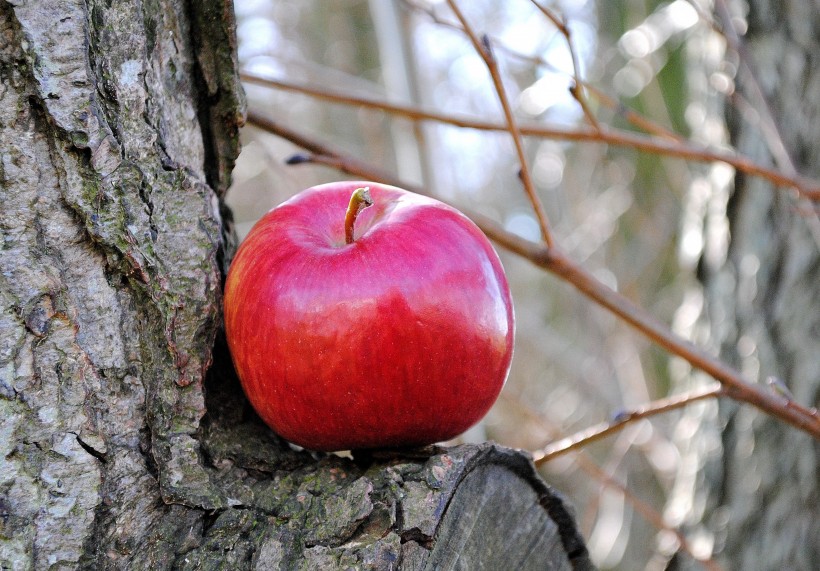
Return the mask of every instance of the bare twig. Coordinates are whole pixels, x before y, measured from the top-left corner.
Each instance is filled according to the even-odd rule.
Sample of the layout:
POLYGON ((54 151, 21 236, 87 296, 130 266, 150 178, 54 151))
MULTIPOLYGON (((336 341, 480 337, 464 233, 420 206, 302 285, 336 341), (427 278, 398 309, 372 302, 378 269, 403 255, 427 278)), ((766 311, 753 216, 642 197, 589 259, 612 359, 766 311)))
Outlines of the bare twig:
MULTIPOLYGON (((666 523, 660 513, 648 503, 638 497, 629 489, 596 463, 589 454, 582 450, 575 450, 573 459, 581 470, 596 480, 600 482, 603 487, 613 488, 623 495, 626 500, 643 518, 660 531, 665 531, 675 535, 680 545, 680 549, 711 571, 721 571, 722 567, 710 558, 706 558, 695 555, 694 550, 685 535, 678 529, 666 523)), ((502 392, 502 398, 515 406, 528 417, 539 425, 549 434, 556 436, 561 433, 556 426, 526 404, 517 399, 507 396, 502 392)))
POLYGON ((475 49, 483 59, 489 71, 506 119, 506 129, 512 137, 521 166, 520 177, 526 193, 533 208, 541 230, 542 237, 548 248, 552 248, 554 244, 546 212, 536 190, 530 174, 523 144, 523 139, 505 90, 496 59, 492 52, 488 37, 484 36, 483 41, 479 39, 465 18, 454 0, 446 0, 449 6, 459 20, 475 49))
POLYGON ((708 388, 652 402, 631 411, 619 413, 613 420, 590 427, 573 435, 551 443, 542 449, 533 453, 535 464, 539 465, 575 449, 582 447, 615 433, 637 420, 664 413, 709 398, 716 398, 725 394, 723 387, 719 384, 708 388))
MULTIPOLYGON (((582 86, 583 90, 594 96, 601 103, 623 117, 629 122, 648 133, 680 141, 684 138, 649 119, 603 92, 591 84, 581 79, 577 56, 572 42, 569 51, 573 57, 573 64, 574 72, 572 76, 576 84, 582 86)), ((542 56, 523 53, 508 46, 496 38, 492 38, 493 45, 511 57, 530 64, 547 68, 554 73, 569 75, 564 70, 560 69, 542 56)), ((441 18, 430 8, 408 0, 401 0, 405 5, 414 10, 425 14, 438 25, 464 31, 457 23, 445 21, 441 18)), ((563 21, 553 10, 535 4, 540 8, 555 27, 559 34, 566 38, 570 32, 563 21)), ((599 122, 591 115, 587 115, 596 127, 599 122)))
MULTIPOLYGON (((760 386, 749 382, 739 373, 713 356, 676 335, 665 325, 625 297, 602 283, 589 272, 574 263, 555 247, 551 248, 525 239, 504 229, 502 225, 487 217, 462 209, 487 235, 503 248, 517 254, 574 286, 582 294, 621 318, 648 338, 671 353, 680 356, 696 368, 709 374, 723 385, 726 395, 736 400, 748 403, 820 439, 820 420, 783 401, 783 399, 760 386)), ((311 151, 314 155, 300 162, 333 162, 333 166, 345 172, 367 179, 385 182, 424 194, 430 194, 422 189, 404 183, 388 173, 373 168, 360 160, 349 157, 252 110, 248 116, 248 121, 311 151)))
POLYGON ((772 392, 783 398, 787 406, 797 409, 799 411, 803 414, 814 418, 820 423, 820 412, 817 408, 811 407, 812 408, 806 407, 796 401, 793 394, 782 380, 774 376, 767 377, 767 384, 772 392))
MULTIPOLYGON (((712 25, 725 38, 729 48, 737 54, 741 65, 740 71, 745 73, 745 85, 757 104, 745 103, 745 99, 737 92, 733 95, 732 99, 741 111, 745 111, 748 116, 750 107, 754 109, 755 116, 759 118, 757 122, 776 165, 788 174, 794 176, 797 172, 797 168, 784 140, 772 103, 762 88, 755 60, 735 28, 730 12, 725 0, 715 0, 715 13, 721 26, 712 25)), ((807 224, 816 244, 820 247, 820 218, 815 211, 807 216, 807 224)))
MULTIPOLYGON (((587 128, 575 128, 553 127, 535 123, 520 124, 520 135, 581 142, 595 142, 631 148, 644 152, 701 162, 722 162, 746 174, 762 178, 779 187, 794 189, 804 197, 815 201, 820 200, 820 182, 765 167, 742 155, 729 151, 712 149, 687 141, 671 140, 667 137, 659 138, 602 126, 600 131, 587 128)), ((402 105, 298 84, 282 80, 269 79, 244 71, 241 78, 247 82, 306 94, 317 98, 342 104, 364 106, 413 120, 429 120, 464 128, 488 131, 507 131, 507 126, 497 122, 483 121, 470 117, 420 109, 412 106, 402 105)))
POLYGON ((678 143, 685 143, 685 138, 656 122, 649 119, 590 84, 584 82, 584 87, 587 92, 591 94, 602 104, 624 118, 631 124, 649 134, 668 139, 678 143))
POLYGON ((797 427, 820 439, 820 421, 788 406, 758 384, 750 383, 738 372, 708 353, 676 335, 653 316, 595 278, 591 273, 574 263, 557 250, 549 251, 536 247, 517 236, 500 235, 493 237, 496 242, 513 251, 520 252, 522 256, 565 280, 586 296, 621 318, 670 353, 680 356, 696 368, 704 371, 722 384, 727 396, 752 405, 797 427))
POLYGON ((532 4, 542 12, 556 27, 564 37, 570 54, 573 68, 574 85, 569 90, 578 103, 582 110, 586 119, 595 130, 600 130, 600 125, 597 119, 589 107, 588 101, 585 94, 585 85, 581 78, 579 60, 571 36, 569 28, 563 20, 550 9, 541 5, 535 0, 531 0, 532 4))
MULTIPOLYGON (((707 570, 712 571, 721 571, 722 567, 717 562, 710 558, 706 558, 695 555, 694 550, 686 537, 680 530, 665 523, 662 516, 651 505, 631 494, 630 503, 640 515, 658 529, 667 531, 673 533, 677 539, 681 549, 687 553, 707 570)), ((594 474, 596 470, 600 473, 598 477, 608 477, 607 486, 616 489, 626 497, 629 492, 628 488, 613 478, 608 476, 603 470, 593 463, 590 468, 594 474)))
MULTIPOLYGON (((494 46, 497 46, 499 51, 502 51, 520 61, 527 62, 536 65, 542 65, 557 73, 564 73, 564 71, 553 65, 542 57, 537 55, 526 54, 511 48, 496 37, 492 36, 490 38, 494 46)), ((425 14, 433 22, 440 26, 464 33, 463 27, 456 22, 449 21, 439 16, 433 8, 410 0, 401 0, 402 3, 415 12, 425 14)))
POLYGON ((765 139, 772 155, 780 168, 793 175, 796 171, 794 162, 788 152, 781 133, 770 102, 764 93, 758 79, 758 74, 754 60, 735 29, 729 9, 724 0, 715 0, 715 13, 719 20, 721 32, 731 50, 737 54, 748 79, 748 86, 757 103, 754 108, 762 117, 762 126, 768 135, 765 139))

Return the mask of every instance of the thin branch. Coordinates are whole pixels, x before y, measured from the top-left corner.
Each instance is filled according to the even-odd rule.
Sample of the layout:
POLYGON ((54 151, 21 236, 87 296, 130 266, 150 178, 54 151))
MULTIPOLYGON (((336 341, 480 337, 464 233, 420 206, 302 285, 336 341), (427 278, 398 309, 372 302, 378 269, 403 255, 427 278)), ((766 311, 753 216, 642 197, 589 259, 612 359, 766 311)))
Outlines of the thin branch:
MULTIPOLYGON (((608 95, 591 84, 581 79, 577 57, 574 48, 574 44, 570 44, 570 52, 573 57, 574 74, 567 74, 564 70, 560 69, 542 56, 523 53, 510 47, 496 38, 492 38, 493 45, 511 57, 535 66, 544 67, 555 73, 573 76, 576 85, 581 85, 584 91, 592 95, 601 103, 623 117, 629 122, 648 133, 680 141, 683 137, 656 123, 608 95)), ((409 0, 401 1, 411 9, 425 14, 436 24, 463 32, 462 28, 456 23, 443 20, 430 8, 418 4, 409 0)), ((556 28, 559 34, 566 38, 570 32, 560 17, 548 8, 538 6, 556 28)), ((593 122, 593 126, 597 126, 598 121, 594 116, 588 116, 593 122)))
POLYGON ((727 396, 752 405, 797 427, 820 439, 820 421, 788 406, 758 384, 750 383, 738 372, 707 352, 674 334, 666 325, 622 295, 606 286, 585 269, 575 264, 558 251, 546 251, 514 236, 495 236, 496 243, 505 240, 504 247, 513 251, 518 251, 533 263, 548 270, 569 283, 586 296, 613 313, 638 330, 651 340, 669 352, 683 358, 694 367, 707 373, 723 385, 727 396))
MULTIPOLYGON (((728 46, 737 54, 741 67, 741 71, 745 71, 746 80, 745 84, 758 104, 752 105, 736 91, 731 99, 745 115, 749 115, 749 108, 753 108, 758 119, 757 123, 776 165, 790 175, 796 175, 797 169, 780 130, 780 125, 769 97, 764 92, 759 79, 759 72, 754 58, 736 29, 725 0, 715 0, 715 11, 721 26, 713 25, 713 28, 725 38, 728 46), (744 109, 744 101, 748 107, 744 109)), ((820 218, 816 212, 807 216, 806 222, 816 244, 820 247, 820 218)))
POLYGON ((551 443, 542 449, 533 453, 535 465, 540 465, 568 452, 585 446, 617 432, 637 420, 668 412, 708 398, 716 398, 725 394, 723 387, 719 384, 708 388, 651 402, 634 410, 620 413, 611 421, 602 423, 588 428, 573 435, 551 443))
POLYGON ((601 90, 588 83, 584 83, 584 87, 587 92, 591 94, 602 104, 622 117, 631 124, 649 134, 668 139, 677 143, 681 143, 685 144, 686 139, 682 136, 661 125, 656 122, 651 120, 607 94, 601 90))
POLYGON ((801 412, 802 414, 813 417, 820 422, 820 411, 816 408, 813 407, 809 408, 796 401, 793 394, 782 380, 774 376, 767 377, 767 384, 772 392, 783 398, 787 406, 794 408, 801 412))
MULTIPOLYGON (((648 133, 678 141, 686 141, 682 136, 660 125, 611 97, 580 78, 579 66, 574 46, 568 38, 573 65, 574 73, 569 75, 573 77, 575 84, 571 89, 571 93, 578 101, 592 125, 598 128, 599 122, 589 111, 587 104, 588 98, 579 101, 578 85, 586 92, 590 93, 603 104, 625 118, 630 123, 648 133)), ((736 31, 732 29, 730 35, 722 28, 692 0, 687 1, 696 10, 702 20, 706 21, 714 31, 725 37, 728 44, 743 58, 748 55, 748 51, 740 41, 736 31)), ((517 51, 494 39, 493 43, 510 56, 519 60, 546 67, 556 73, 566 73, 542 57, 517 51)), ((787 161, 778 161, 781 166, 797 179, 800 179, 788 154, 785 150, 780 133, 776 131, 772 137, 765 138, 772 146, 772 153, 787 161), (776 153, 777 149, 783 152, 776 153)), ((751 65, 743 61, 754 83, 755 93, 763 100, 764 114, 770 120, 762 122, 761 129, 770 130, 770 123, 776 128, 772 118, 771 105, 762 93, 751 65)), ((407 0, 401 0, 409 7, 430 17, 437 24, 464 32, 460 25, 442 19, 431 9, 407 0)), ((531 0, 546 16, 553 23, 560 34, 567 38, 570 32, 567 26, 555 12, 538 4, 535 0, 531 0)), ((796 185, 799 192, 803 192, 802 186, 796 185)), ((811 185, 810 181, 804 180, 804 184, 811 185)), ((721 0, 719 4, 726 4, 721 0)))
MULTIPOLYGON (((814 201, 820 200, 820 182, 796 175, 788 175, 778 170, 765 167, 742 155, 728 151, 712 149, 687 141, 670 140, 666 137, 660 138, 602 126, 600 131, 584 128, 551 127, 536 123, 520 124, 521 136, 528 136, 582 142, 593 142, 631 148, 644 152, 701 162, 722 162, 745 174, 760 177, 779 187, 794 189, 804 197, 814 201)), ((507 127, 500 123, 423 109, 294 83, 277 79, 269 79, 244 71, 241 77, 245 82, 302 93, 324 100, 347 105, 356 105, 380 110, 395 115, 414 120, 428 120, 459 127, 487 131, 507 131, 507 127)))
MULTIPOLYGON (((675 535, 681 548, 705 568, 710 571, 721 571, 722 567, 717 562, 710 558, 706 558, 695 555, 694 550, 686 537, 680 530, 665 523, 662 516, 650 505, 644 501, 630 493, 627 487, 610 476, 606 485, 616 489, 626 497, 631 494, 630 503, 642 517, 658 529, 671 532, 675 535)), ((600 473, 599 477, 608 477, 608 475, 596 465, 592 463, 592 471, 598 470, 600 473)))
MULTIPOLYGON (((603 487, 613 488, 622 494, 626 500, 643 518, 660 531, 664 531, 674 534, 678 540, 681 550, 700 563, 707 569, 711 571, 721 571, 722 567, 710 558, 706 558, 695 555, 694 550, 685 535, 678 529, 667 524, 660 513, 651 505, 638 497, 629 489, 596 463, 588 453, 583 450, 577 450, 573 459, 581 470, 593 478, 599 481, 603 487)), ((547 432, 553 435, 559 434, 558 429, 540 414, 529 406, 517 399, 507 396, 502 391, 502 398, 517 407, 531 419, 537 423, 547 432)))
POLYGON ((726 40, 729 48, 737 54, 749 80, 748 85, 758 104, 753 106, 762 117, 762 126, 767 135, 765 139, 772 155, 781 168, 792 174, 796 173, 794 162, 789 154, 782 136, 778 127, 779 123, 775 118, 771 103, 764 93, 759 81, 754 59, 742 41, 734 26, 729 9, 724 0, 715 0, 715 12, 720 23, 719 31, 726 40))
POLYGON ((532 4, 542 12, 556 27, 564 37, 570 54, 573 70, 574 85, 569 90, 578 103, 582 110, 586 119, 596 131, 600 130, 600 125, 597 119, 589 107, 585 92, 585 85, 581 78, 579 60, 571 37, 571 33, 565 22, 560 18, 550 9, 541 5, 535 0, 531 0, 532 4))
MULTIPOLYGON (((490 36, 491 40, 494 46, 498 46, 498 49, 518 60, 536 65, 542 65, 557 73, 566 73, 539 55, 526 54, 511 48, 494 36, 490 36)), ((447 20, 439 16, 433 8, 419 4, 410 0, 401 0, 401 2, 413 11, 424 14, 434 23, 442 27, 448 28, 463 33, 464 29, 458 23, 447 20)))
POLYGON ((570 44, 570 32, 564 20, 558 16, 555 12, 548 8, 541 5, 535 0, 531 0, 532 4, 542 12, 566 39, 570 44))
MULTIPOLYGON (((708 353, 674 334, 666 325, 622 295, 601 282, 588 271, 577 265, 557 249, 527 240, 503 228, 501 224, 487 217, 461 209, 469 217, 497 244, 561 278, 590 299, 621 318, 648 338, 669 352, 681 357, 694 367, 707 373, 720 382, 729 397, 752 405, 820 439, 820 420, 783 401, 782 397, 744 379, 741 374, 708 353)), ((423 189, 404 183, 388 173, 373 168, 362 161, 345 155, 252 110, 248 115, 248 121, 311 151, 315 156, 302 158, 301 162, 319 162, 332 159, 336 168, 362 178, 384 182, 423 194, 430 194, 423 189)))
POLYGON ((506 130, 511 134, 520 163, 520 177, 526 193, 533 208, 541 230, 542 237, 548 248, 552 248, 554 244, 546 212, 535 188, 528 166, 522 136, 506 93, 496 60, 492 52, 488 37, 484 36, 483 41, 479 39, 465 18, 454 0, 446 0, 449 6, 459 20, 475 49, 483 59, 489 71, 506 119, 506 130))

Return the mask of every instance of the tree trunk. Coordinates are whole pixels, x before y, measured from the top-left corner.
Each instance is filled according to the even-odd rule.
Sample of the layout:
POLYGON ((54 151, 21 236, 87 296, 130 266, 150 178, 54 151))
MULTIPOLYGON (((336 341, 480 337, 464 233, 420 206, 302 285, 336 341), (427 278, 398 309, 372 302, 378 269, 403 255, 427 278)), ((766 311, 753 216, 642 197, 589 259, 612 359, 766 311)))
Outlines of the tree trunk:
MULTIPOLYGON (((736 174, 730 187, 722 187, 714 171, 710 172, 711 194, 704 202, 702 181, 694 191, 689 204, 703 216, 704 253, 699 266, 705 301, 702 316, 703 338, 751 379, 763 382, 772 377, 784 383, 799 403, 817 407, 820 394, 820 310, 820 226, 815 205, 799 200, 787 189, 778 189, 760 179, 736 174)), ((694 435, 686 445, 693 464, 685 464, 678 500, 689 506, 688 517, 702 527, 699 537, 708 537, 731 569, 815 569, 820 557, 820 442, 754 410, 723 399, 715 416, 706 406, 688 414, 680 428, 694 435)), ((782 152, 767 122, 767 110, 744 64, 739 65, 734 106, 711 106, 716 120, 726 122, 730 144, 757 162, 789 171, 790 160, 801 174, 820 179, 816 142, 820 140, 820 44, 815 30, 820 29, 820 5, 815 2, 774 3, 754 0, 748 6, 748 31, 742 41, 784 144, 782 152)), ((708 55, 710 50, 700 50, 694 84, 708 86, 708 74, 727 70, 708 55)), ((728 4, 742 15, 740 1, 728 4)), ((737 65, 735 54, 728 57, 737 65)))
POLYGON ((229 214, 222 201, 236 154, 244 104, 237 76, 231 0, 114 2, 100 0, 4 1, 0 1, 0 169, 2 246, 0 284, 0 569, 158 569, 473 568, 512 565, 516 568, 587 569, 586 550, 562 501, 541 482, 525 455, 489 445, 430 450, 420 457, 361 457, 355 461, 294 451, 259 422, 241 393, 219 333, 224 265, 232 250, 229 214))

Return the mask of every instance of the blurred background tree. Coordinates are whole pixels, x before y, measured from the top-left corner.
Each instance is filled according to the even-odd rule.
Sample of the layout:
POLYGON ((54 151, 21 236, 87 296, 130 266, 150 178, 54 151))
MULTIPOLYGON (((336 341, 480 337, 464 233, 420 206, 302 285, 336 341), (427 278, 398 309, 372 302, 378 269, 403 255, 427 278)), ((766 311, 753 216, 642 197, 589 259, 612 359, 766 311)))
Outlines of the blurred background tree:
MULTIPOLYGON (((820 395, 818 205, 765 179, 738 172, 724 162, 696 162, 619 145, 555 136, 524 139, 529 168, 558 242, 570 258, 674 328, 762 384, 770 375, 784 380, 800 403, 815 406, 820 395)), ((576 71, 589 87, 581 91, 599 125, 650 134, 672 145, 687 140, 716 149, 735 149, 761 165, 791 175, 819 176, 811 149, 820 128, 816 29, 820 23, 817 4, 689 0, 541 1, 567 24, 566 35, 533 2, 477 0, 459 4, 475 31, 486 34, 503 73, 504 87, 520 121, 570 132, 594 127, 571 92, 576 71), (628 109, 650 121, 636 122, 628 109)), ((279 81, 278 87, 247 82, 249 108, 276 118, 283 124, 466 209, 495 219, 508 231, 537 242, 540 228, 518 178, 520 166, 509 134, 408 119, 372 106, 333 103, 314 95, 344 94, 485 121, 503 122, 497 95, 481 58, 444 2, 421 0, 268 1, 236 0, 240 60, 246 73, 279 81)), ((604 569, 701 567, 809 569, 819 559, 818 441, 752 408, 723 398, 631 424, 605 441, 540 464, 545 478, 573 499, 594 560, 604 569)), ((626 324, 519 257, 500 250, 515 297, 518 334, 512 371, 500 401, 482 425, 464 437, 534 450, 618 413, 712 381, 635 333, 626 324)), ((228 197, 241 238, 264 212, 305 187, 343 177, 332 166, 290 167, 284 161, 303 149, 251 124, 243 131, 244 147, 228 197)))

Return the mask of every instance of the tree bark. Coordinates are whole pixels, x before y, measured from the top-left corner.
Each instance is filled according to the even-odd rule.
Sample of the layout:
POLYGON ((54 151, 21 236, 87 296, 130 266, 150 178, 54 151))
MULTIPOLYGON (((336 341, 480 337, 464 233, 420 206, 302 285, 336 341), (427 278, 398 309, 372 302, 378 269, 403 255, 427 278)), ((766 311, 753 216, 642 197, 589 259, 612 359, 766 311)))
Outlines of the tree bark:
MULTIPOLYGON (((704 200, 702 179, 690 198, 690 208, 701 213, 704 249, 699 268, 704 300, 698 336, 720 352, 721 357, 761 383, 774 376, 794 395, 783 392, 783 400, 791 398, 806 406, 817 406, 820 398, 820 310, 820 228, 817 207, 756 178, 735 174, 730 186, 721 185, 714 171, 707 174, 712 193, 704 200)), ((820 442, 752 409, 723 399, 717 411, 705 406, 689 412, 680 428, 692 436, 684 444, 689 460, 680 476, 675 512, 688 505, 687 516, 701 537, 707 537, 730 569, 815 569, 820 557, 820 442)), ((820 87, 820 45, 816 31, 820 26, 820 6, 815 2, 773 3, 757 0, 749 1, 743 59, 730 51, 727 58, 737 68, 735 105, 725 107, 707 98, 708 87, 697 98, 718 122, 724 122, 730 144, 755 161, 790 171, 790 161, 804 175, 820 179, 816 148, 820 135, 820 109, 817 104, 820 87), (767 119, 768 108, 783 141, 782 151, 767 119), (767 103, 760 98, 757 82, 767 103)), ((726 72, 726 65, 709 56, 709 50, 697 49, 694 85, 708 86, 709 73, 726 72)), ((733 14, 742 14, 740 2, 729 2, 733 14)))
POLYGON ((355 461, 294 451, 259 422, 241 393, 219 332, 223 273, 232 249, 229 213, 222 202, 238 150, 238 130, 243 120, 243 99, 237 75, 231 0, 114 2, 100 0, 4 1, 0 1, 0 169, 2 246, 0 284, 0 569, 289 569, 294 568, 453 569, 512 564, 517 568, 588 569, 586 550, 561 499, 539 479, 526 456, 491 445, 433 449, 420 456, 358 457, 355 461))

